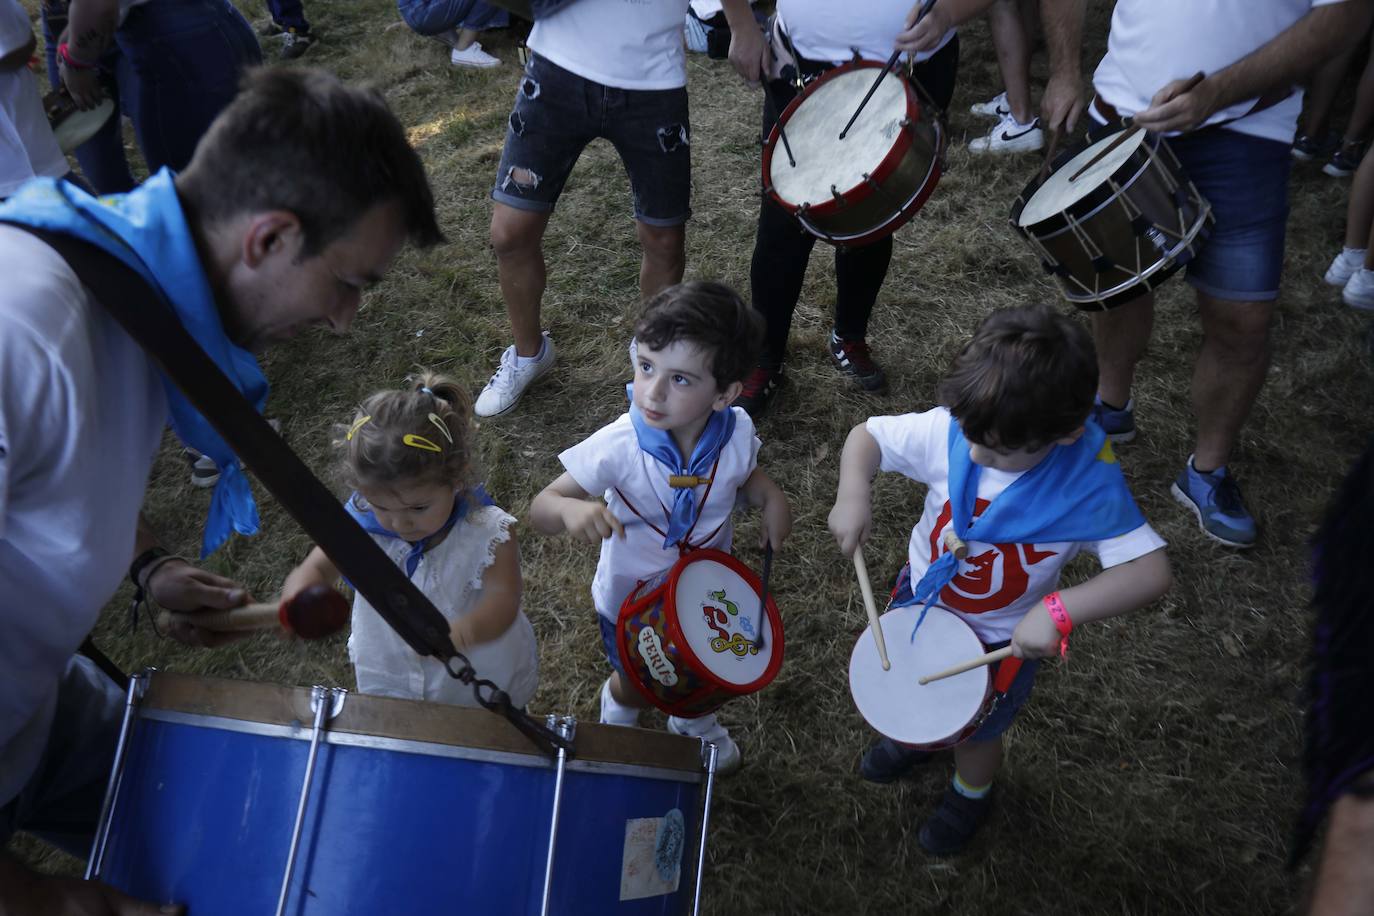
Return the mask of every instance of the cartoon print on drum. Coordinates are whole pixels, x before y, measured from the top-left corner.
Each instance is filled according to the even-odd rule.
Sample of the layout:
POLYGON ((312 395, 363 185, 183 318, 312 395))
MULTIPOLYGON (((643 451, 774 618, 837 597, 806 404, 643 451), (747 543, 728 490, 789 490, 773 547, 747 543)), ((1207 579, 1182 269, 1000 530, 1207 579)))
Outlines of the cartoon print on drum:
MULTIPOLYGON (((940 605, 963 613, 978 614, 1003 608, 1015 602, 1025 594, 1030 578, 1027 569, 1057 554, 1052 551, 1039 550, 1034 544, 993 544, 991 549, 968 557, 961 562, 958 575, 939 594, 940 605)), ((950 504, 947 499, 930 535, 931 563, 936 560, 943 548, 942 536, 952 517, 950 504)), ((979 497, 975 502, 974 518, 980 516, 991 503, 979 497)))
POLYGON ((717 654, 732 652, 736 656, 742 658, 748 655, 757 655, 759 650, 753 643, 751 638, 740 632, 731 633, 727 627, 732 623, 730 616, 735 618, 734 623, 744 630, 744 619, 739 617, 737 605, 726 597, 726 592, 722 589, 706 593, 709 600, 725 605, 725 611, 704 601, 701 607, 704 618, 711 630, 716 634, 710 641, 711 650, 717 654))

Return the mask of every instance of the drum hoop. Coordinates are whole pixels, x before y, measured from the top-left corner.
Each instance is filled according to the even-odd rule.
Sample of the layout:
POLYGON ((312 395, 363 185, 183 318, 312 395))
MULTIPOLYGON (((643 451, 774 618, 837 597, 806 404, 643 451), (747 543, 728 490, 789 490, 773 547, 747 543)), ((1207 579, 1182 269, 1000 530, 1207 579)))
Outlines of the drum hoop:
MULTIPOLYGON (((783 200, 774 189, 771 179, 772 159, 782 130, 800 105, 823 84, 843 74, 860 69, 885 69, 885 63, 858 58, 827 71, 815 79, 783 109, 765 145, 761 164, 764 190, 772 199, 790 213, 797 214, 801 206, 783 200)), ((808 211, 823 216, 839 211, 844 206, 859 203, 878 192, 870 182, 882 183, 897 169, 914 143, 912 128, 903 128, 895 141, 868 179, 862 179, 849 189, 840 191, 844 204, 831 198, 815 203, 807 202, 808 211)), ((906 102, 906 118, 913 125, 920 121, 922 110, 919 98, 907 80, 898 74, 892 74, 901 81, 906 102)), ((933 162, 938 162, 938 153, 933 158, 933 162)))
MULTIPOLYGON (((756 598, 761 591, 761 581, 754 572, 731 554, 712 548, 702 548, 682 555, 670 570, 666 584, 668 590, 664 600, 666 609, 671 603, 672 614, 665 614, 664 623, 670 637, 693 665, 693 669, 700 679, 720 690, 735 696, 746 695, 763 689, 774 679, 781 666, 784 645, 781 625, 770 628, 768 645, 772 653, 768 664, 760 677, 746 684, 737 684, 720 679, 702 659, 687 639, 679 624, 675 599, 677 583, 682 572, 692 561, 711 560, 734 571, 751 587, 756 598)), ((781 621, 771 590, 766 602, 771 621, 781 621)))
MULTIPOLYGON (((1115 181, 1119 189, 1108 193, 1105 198, 1087 205, 1087 212, 1077 212, 1075 208, 1091 200, 1108 185, 1107 181, 1094 188, 1083 198, 1045 218, 1027 226, 1021 226, 1018 221, 1025 206, 1044 183, 1037 178, 1032 180, 1017 198, 1011 217, 1014 228, 1036 235, 1040 238, 1052 238, 1070 229, 1066 222, 1050 231, 1037 232, 1037 228, 1058 220, 1062 222, 1064 213, 1071 213, 1074 219, 1082 222, 1092 218, 1120 198, 1139 180, 1158 155, 1158 150, 1164 138, 1154 137, 1155 145, 1144 144, 1115 171, 1108 176, 1109 181, 1115 181), (1118 173, 1132 162, 1141 149, 1146 150, 1146 158, 1125 181, 1116 181, 1118 173)), ((1076 149, 1065 165, 1089 146, 1085 144, 1082 149, 1076 149)), ((1187 184, 1192 187, 1190 179, 1187 184)))

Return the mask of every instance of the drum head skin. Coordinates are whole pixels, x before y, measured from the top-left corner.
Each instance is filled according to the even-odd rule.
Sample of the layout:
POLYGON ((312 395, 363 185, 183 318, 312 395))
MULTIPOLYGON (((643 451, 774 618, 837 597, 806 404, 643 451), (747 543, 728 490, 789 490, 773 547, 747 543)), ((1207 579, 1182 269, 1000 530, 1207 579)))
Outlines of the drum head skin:
POLYGON ((954 614, 937 607, 931 607, 913 642, 911 632, 920 614, 920 606, 907 606, 887 612, 880 619, 891 667, 883 671, 872 632, 867 627, 860 636, 850 657, 850 688, 858 710, 873 729, 899 743, 914 745, 938 745, 956 737, 981 711, 990 686, 989 668, 984 666, 922 686, 918 679, 985 653, 984 647, 971 628, 954 614))
POLYGON ((732 567, 711 558, 700 558, 683 565, 676 579, 674 597, 678 625, 693 654, 709 672, 722 682, 737 687, 745 687, 759 681, 768 672, 775 648, 779 646, 780 628, 776 615, 771 608, 767 618, 769 629, 761 649, 753 646, 759 623, 760 590, 732 567))
POLYGON ((1096 156, 1117 140, 1120 134, 1119 130, 1088 146, 1050 175, 1027 202, 1018 217, 1018 225, 1022 227, 1030 226, 1061 213, 1094 191, 1132 156, 1150 135, 1145 131, 1138 131, 1076 179, 1071 178, 1096 156))
POLYGON ((88 110, 73 110, 63 115, 60 120, 53 124, 53 130, 59 146, 64 154, 70 153, 88 140, 103 127, 113 113, 114 103, 109 98, 105 98, 95 107, 88 110))
POLYGON ((780 144, 771 159, 769 180, 776 196, 794 206, 823 204, 832 201, 832 185, 842 194, 863 183, 865 174, 875 174, 896 144, 908 114, 907 87, 902 77, 891 73, 883 79, 843 141, 838 136, 874 82, 879 69, 865 66, 839 74, 817 85, 782 123, 797 166, 792 168, 780 144))

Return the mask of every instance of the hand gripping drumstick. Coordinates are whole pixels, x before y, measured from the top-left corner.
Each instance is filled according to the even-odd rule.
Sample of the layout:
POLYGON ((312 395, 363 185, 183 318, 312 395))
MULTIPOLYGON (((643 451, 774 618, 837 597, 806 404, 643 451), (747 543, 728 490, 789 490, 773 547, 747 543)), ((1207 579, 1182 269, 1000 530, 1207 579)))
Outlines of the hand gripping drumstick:
POLYGON ((890 670, 890 664, 869 578, 861 547, 856 547, 853 557, 855 568, 871 629, 874 636, 883 670, 890 670))
POLYGON ((164 629, 172 623, 182 623, 217 632, 242 632, 279 627, 305 639, 320 639, 339 631, 348 621, 350 608, 346 599, 333 588, 317 584, 307 588, 280 604, 261 603, 228 610, 186 613, 165 611, 159 618, 159 624, 164 629))
MULTIPOLYGON (((1122 119, 1123 129, 1111 143, 1088 162, 1069 177, 1069 181, 1073 182, 1119 147, 1129 138, 1140 132, 1143 128, 1135 124, 1133 118, 1128 116, 1122 119)), ((1206 72, 1198 71, 1181 88, 1176 95, 1181 95, 1190 91, 1203 81, 1206 72)))
POLYGON ((1012 656, 1012 647, 1007 646, 966 661, 934 674, 922 677, 917 681, 920 686, 949 677, 983 666, 995 663, 1012 656))

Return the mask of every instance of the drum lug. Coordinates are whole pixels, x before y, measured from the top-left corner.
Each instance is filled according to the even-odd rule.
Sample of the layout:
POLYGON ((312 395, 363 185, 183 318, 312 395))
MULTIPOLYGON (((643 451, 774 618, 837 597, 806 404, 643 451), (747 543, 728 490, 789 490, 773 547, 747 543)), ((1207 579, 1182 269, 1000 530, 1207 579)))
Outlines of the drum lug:
MULTIPOLYGON (((841 208, 845 207, 846 203, 843 194, 840 193, 836 185, 832 184, 830 187, 830 191, 837 207, 841 208)), ((865 173, 865 178, 869 177, 865 173)))
POLYGON ((311 698, 311 713, 318 713, 321 706, 327 699, 329 704, 325 714, 325 720, 329 721, 334 719, 342 712, 348 692, 345 688, 331 688, 317 685, 312 687, 311 698))
POLYGON ((864 172, 862 175, 863 180, 875 190, 881 191, 882 189, 878 182, 874 179, 872 177, 870 173, 864 172))
POLYGON ((575 739, 576 729, 576 718, 572 716, 563 716, 551 714, 546 716, 546 726, 570 742, 575 739))
POLYGON ((852 56, 851 60, 854 62, 862 62, 864 59, 860 50, 857 46, 852 46, 850 48, 852 56))

